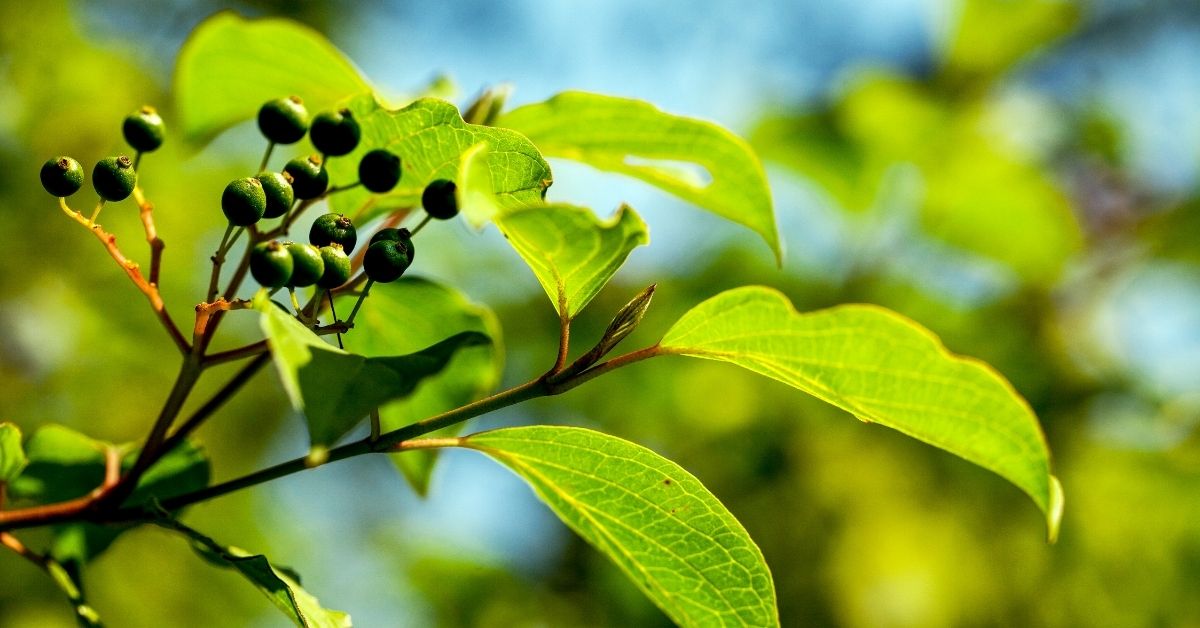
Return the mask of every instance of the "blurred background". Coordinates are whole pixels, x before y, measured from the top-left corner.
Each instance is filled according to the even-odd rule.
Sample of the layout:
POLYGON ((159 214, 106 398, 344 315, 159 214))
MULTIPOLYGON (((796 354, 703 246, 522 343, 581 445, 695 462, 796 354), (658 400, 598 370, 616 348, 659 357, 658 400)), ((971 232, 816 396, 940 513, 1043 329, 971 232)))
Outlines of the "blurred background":
MULTIPOLYGON (((574 88, 647 99, 672 112, 714 120, 750 139, 766 163, 789 256, 781 269, 754 235, 636 182, 557 161, 550 198, 588 204, 603 215, 625 200, 643 212, 653 236, 578 321, 578 338, 597 337, 613 311, 649 282, 659 283, 653 309, 628 346, 653 342, 685 309, 725 288, 752 283, 778 286, 804 311, 845 302, 881 303, 924 323, 958 353, 980 357, 1003 372, 1032 404, 1043 423, 1068 500, 1059 543, 1047 546, 1039 513, 1018 490, 979 468, 729 365, 672 359, 643 363, 566 394, 475 421, 474 428, 545 422, 593 426, 649 446, 698 475, 745 525, 772 567, 785 626, 1200 626, 1200 187, 1200 7, 1186 0, 869 0, 861 2, 618 1, 405 3, 375 0, 335 7, 315 2, 41 2, 0 1, 0 216, 12 226, 0 284, 0 417, 25 429, 56 421, 118 443, 140 437, 170 384, 176 357, 138 296, 90 238, 61 216, 37 183, 36 171, 50 155, 72 154, 86 165, 119 149, 122 117, 145 102, 159 104, 170 126, 172 60, 191 27, 218 9, 292 17, 325 32, 379 87, 401 93, 445 76, 462 106, 488 85, 512 83, 514 106, 574 88)), ((186 520, 223 542, 253 550, 298 570, 325 606, 350 611, 359 626, 656 626, 668 623, 612 565, 574 537, 510 473, 473 452, 450 452, 436 470, 429 498, 419 499, 385 459, 354 459, 195 507, 186 520)), ((211 569, 165 531, 140 529, 123 537, 86 574, 88 597, 112 626, 281 626, 286 620, 235 574, 211 569)), ((163 293, 176 315, 187 315, 206 285, 207 258, 223 231, 216 199, 225 182, 257 164, 262 142, 246 124, 199 153, 172 141, 144 161, 141 173, 167 244, 163 293)), ((531 274, 493 231, 480 236, 453 224, 429 233, 419 273, 453 283, 498 313, 508 354, 505 383, 517 383, 547 367, 556 345, 555 317, 531 274), (513 281, 497 282, 486 268, 504 268, 513 281)), ((200 431, 220 480, 298 455, 307 445, 302 422, 289 414, 273 374, 200 431)), ((33 567, 0 553, 0 626, 73 626, 61 596, 33 567)), ((126 203, 105 210, 106 224, 136 257, 145 258, 137 216, 126 203)))

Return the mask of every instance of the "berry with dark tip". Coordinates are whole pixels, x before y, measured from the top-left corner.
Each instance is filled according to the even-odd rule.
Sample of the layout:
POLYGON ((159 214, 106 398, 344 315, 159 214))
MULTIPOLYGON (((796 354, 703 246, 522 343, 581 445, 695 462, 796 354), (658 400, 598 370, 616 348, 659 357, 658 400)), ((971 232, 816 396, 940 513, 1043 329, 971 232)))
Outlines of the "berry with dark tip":
POLYGON ((72 195, 82 186, 84 179, 84 173, 82 167, 75 159, 65 156, 48 159, 40 170, 41 183, 48 193, 56 197, 67 197, 72 195))
POLYGON ((324 168, 320 156, 313 155, 308 157, 298 157, 288 162, 284 168, 284 173, 292 177, 292 185, 295 197, 304 200, 316 198, 325 193, 329 183, 328 173, 324 168))
POLYGON ((329 213, 319 217, 314 221, 310 230, 310 244, 320 247, 335 243, 341 245, 346 252, 352 251, 357 241, 357 234, 351 219, 342 214, 329 213))
POLYGON ((309 114, 301 99, 295 95, 270 101, 262 105, 258 113, 257 120, 260 131, 270 142, 281 144, 292 144, 303 138, 309 127, 309 114))
POLYGON ((324 263, 324 271, 321 277, 317 282, 317 286, 326 289, 336 288, 344 284, 350 279, 352 267, 350 258, 342 247, 336 243, 321 247, 319 251, 324 263))
POLYGON ((453 181, 445 179, 438 179, 429 183, 422 194, 422 204, 427 213, 434 218, 445 220, 453 218, 459 211, 456 195, 456 185, 453 181))
POLYGON ((293 261, 293 269, 286 285, 290 287, 303 287, 313 285, 324 275, 324 260, 318 248, 310 244, 291 242, 284 244, 293 261))
POLYGON ((322 112, 313 117, 310 132, 310 138, 314 147, 319 151, 328 156, 339 156, 347 154, 354 150, 357 146, 361 137, 361 129, 349 109, 342 109, 334 112, 322 112))
POLYGON ((406 249, 410 264, 415 258, 415 249, 411 237, 411 232, 406 228, 386 228, 378 231, 372 236, 368 246, 380 241, 394 241, 403 245, 406 249))
POLYGON ((257 178, 264 192, 266 200, 266 206, 262 218, 276 218, 285 215, 293 204, 295 196, 290 175, 283 173, 268 172, 260 174, 257 178))
POLYGON ((376 193, 385 193, 390 191, 397 185, 401 178, 401 160, 399 156, 385 149, 375 149, 365 154, 360 161, 358 169, 359 181, 366 189, 376 193))
POLYGON ((369 246, 364 256, 363 267, 367 277, 376 282, 383 283, 388 283, 399 279, 407 269, 411 262, 408 251, 401 242, 389 240, 381 240, 369 246))
POLYGON ((100 197, 107 201, 121 201, 128 197, 132 192, 136 184, 137 177, 131 160, 128 156, 107 157, 97 163, 93 170, 93 186, 100 197))
POLYGON ((251 251, 250 260, 250 270, 253 277, 261 286, 269 288, 280 288, 287 284, 293 272, 294 265, 293 258, 286 246, 277 241, 258 243, 251 251))
POLYGON ((221 200, 222 210, 231 224, 238 226, 248 226, 257 222, 263 217, 267 204, 266 194, 260 181, 256 178, 248 177, 230 182, 224 190, 221 200))
POLYGON ((124 119, 122 127, 123 135, 127 143, 138 152, 150 152, 159 148, 164 140, 164 125, 161 117, 153 107, 147 105, 132 113, 124 119))

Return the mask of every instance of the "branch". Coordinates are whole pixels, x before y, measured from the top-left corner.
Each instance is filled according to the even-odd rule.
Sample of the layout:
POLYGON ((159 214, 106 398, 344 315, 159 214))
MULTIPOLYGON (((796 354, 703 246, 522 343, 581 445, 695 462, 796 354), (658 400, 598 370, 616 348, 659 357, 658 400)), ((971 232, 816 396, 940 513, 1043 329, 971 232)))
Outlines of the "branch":
POLYGON ((146 199, 140 187, 134 187, 133 196, 139 207, 139 213, 146 234, 146 238, 151 250, 151 260, 149 276, 149 283, 157 287, 159 282, 162 252, 165 247, 164 242, 158 237, 153 217, 154 205, 146 199))
POLYGON ((125 257, 116 245, 116 236, 102 229, 100 225, 93 223, 76 211, 69 208, 64 199, 60 199, 60 207, 68 216, 85 227, 99 239, 111 256, 128 276, 134 284, 148 299, 153 310, 181 353, 187 353, 192 349, 169 315, 156 285, 146 280, 141 274, 138 264, 125 257))

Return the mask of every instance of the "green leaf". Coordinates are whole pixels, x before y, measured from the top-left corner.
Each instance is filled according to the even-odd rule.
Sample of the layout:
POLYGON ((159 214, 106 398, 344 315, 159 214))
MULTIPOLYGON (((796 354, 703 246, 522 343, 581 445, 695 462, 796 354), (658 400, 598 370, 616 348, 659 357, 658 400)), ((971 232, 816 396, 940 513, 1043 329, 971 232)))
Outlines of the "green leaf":
POLYGON ((643 101, 572 91, 559 94, 546 101, 518 108, 500 117, 496 125, 521 131, 547 156, 576 160, 600 169, 628 175, 652 184, 725 218, 748 227, 762 236, 775 253, 777 260, 782 260, 782 246, 777 231, 771 196, 764 170, 756 155, 745 141, 721 127, 709 122, 668 114, 643 101), (696 169, 704 170, 701 176, 694 175, 696 169), (682 171, 675 163, 687 167, 682 171))
POLYGON ((301 97, 311 113, 327 109, 348 96, 370 90, 370 86, 350 61, 321 34, 297 22, 279 18, 245 19, 230 11, 214 14, 197 26, 185 42, 177 58, 174 81, 177 111, 185 138, 193 142, 205 142, 226 128, 255 116, 261 105, 268 100, 294 95, 301 97))
POLYGON ((460 445, 486 453, 527 481, 538 495, 568 526, 613 561, 657 605, 680 626, 779 626, 774 586, 763 555, 737 520, 697 479, 681 467, 643 447, 603 433, 572 427, 534 426, 483 432, 460 440, 460 445))
POLYGON ((329 447, 381 404, 412 394, 422 380, 443 370, 459 349, 490 343, 490 339, 483 334, 469 331, 458 333, 417 352, 399 356, 366 358, 330 346, 290 315, 265 298, 257 298, 255 306, 262 315, 260 324, 270 346, 276 367, 293 407, 305 415, 313 448, 329 447))
POLYGON ((465 150, 460 157, 458 175, 456 181, 456 196, 461 215, 472 228, 480 230, 505 211, 496 196, 492 187, 489 163, 489 149, 487 143, 482 142, 465 150))
MULTIPOLYGON (((441 372, 429 376, 421 382, 411 396, 380 407, 381 426, 385 430, 391 430, 466 404, 491 392, 499 383, 503 367, 503 351, 499 345, 501 336, 499 321, 489 308, 469 301, 463 294, 448 286, 419 278, 405 277, 393 283, 375 285, 355 321, 355 331, 345 336, 346 347, 365 356, 406 354, 416 351, 462 331, 478 332, 492 339, 491 343, 461 348, 441 372)), ((425 494, 437 454, 436 450, 420 450, 390 457, 419 494, 425 494)), ((459 424, 434 435, 455 435, 463 428, 459 424)), ((339 312, 350 308, 353 296, 338 302, 339 312)))
POLYGON ((265 556, 253 554, 235 547, 221 546, 212 539, 176 521, 163 521, 158 524, 179 531, 191 538, 193 550, 204 559, 215 566, 233 569, 242 575, 267 597, 282 612, 299 627, 306 628, 347 628, 352 625, 350 616, 344 612, 322 608, 316 597, 301 588, 298 576, 292 570, 272 565, 265 556))
POLYGON ((609 220, 601 221, 589 209, 565 205, 546 205, 509 211, 496 220, 497 225, 513 247, 531 268, 560 315, 572 320, 603 287, 623 263, 633 249, 649 242, 646 225, 631 207, 621 206, 609 220))
POLYGON ((733 363, 804 391, 845 410, 864 421, 882 424, 955 454, 999 474, 1027 493, 1046 516, 1050 539, 1056 537, 1062 506, 1061 488, 1050 470, 1049 452, 1037 419, 1028 405, 1001 375, 980 361, 951 355, 932 333, 894 312, 875 306, 849 305, 800 315, 784 295, 766 287, 743 287, 719 294, 690 310, 667 333, 660 344, 661 351, 733 363))
POLYGON ((6 484, 19 476, 28 463, 27 457, 22 447, 22 436, 18 426, 8 422, 0 422, 0 485, 6 484))
POLYGON ((462 153, 484 141, 491 149, 487 163, 491 186, 497 203, 505 207, 516 207, 532 203, 540 203, 552 179, 550 167, 535 146, 519 133, 506 129, 467 124, 452 103, 432 98, 422 98, 399 110, 390 110, 380 105, 371 94, 362 94, 350 100, 347 106, 352 111, 362 130, 362 138, 356 150, 349 155, 330 160, 328 167, 332 183, 342 186, 356 181, 358 162, 366 152, 379 148, 387 148, 402 158, 402 177, 396 188, 386 195, 375 195, 360 187, 337 193, 328 200, 333 211, 353 216, 359 224, 393 209, 419 206, 421 194, 429 182, 437 178, 456 179, 462 153))
POLYGON ((1055 0, 962 0, 958 10, 958 25, 948 43, 945 64, 951 71, 971 75, 986 76, 1003 72, 1031 52, 1070 32, 1079 22, 1081 11, 1079 4, 1055 0))

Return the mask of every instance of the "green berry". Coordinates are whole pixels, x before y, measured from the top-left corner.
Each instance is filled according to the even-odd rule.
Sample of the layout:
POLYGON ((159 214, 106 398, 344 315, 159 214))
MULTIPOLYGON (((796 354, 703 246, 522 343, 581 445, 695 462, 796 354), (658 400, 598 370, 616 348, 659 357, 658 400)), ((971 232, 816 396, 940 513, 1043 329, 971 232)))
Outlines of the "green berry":
POLYGON ((319 250, 324 263, 324 271, 321 277, 317 282, 318 286, 325 289, 334 289, 344 284, 351 278, 351 259, 340 245, 334 243, 320 248, 319 250))
POLYGON ((375 193, 385 193, 390 191, 399 183, 401 176, 401 160, 399 156, 385 149, 377 149, 366 153, 360 161, 358 169, 359 180, 364 187, 375 193))
POLYGON ((266 200, 266 206, 262 218, 277 218, 287 213, 294 201, 294 192, 290 175, 272 172, 261 173, 257 178, 264 192, 266 200))
POLYGON ((75 193, 81 187, 84 180, 84 173, 82 167, 75 159, 65 156, 49 159, 42 167, 40 173, 40 178, 43 186, 47 192, 56 197, 67 197, 75 193))
POLYGON ((285 98, 281 98, 264 103, 258 113, 257 120, 260 131, 271 142, 279 144, 292 144, 303 138, 309 127, 309 114, 301 99, 295 95, 285 98))
POLYGON ((287 284, 293 272, 294 265, 293 258, 286 246, 277 241, 261 242, 252 249, 250 257, 250 270, 253 277, 261 286, 269 288, 278 288, 287 284))
POLYGON ((164 140, 164 125, 162 119, 154 108, 147 105, 126 117, 122 126, 123 134, 126 141, 132 148, 139 152, 150 152, 159 148, 164 140))
POLYGON ((319 217, 314 221, 310 230, 310 244, 320 247, 335 243, 339 244, 347 251, 352 251, 357 241, 356 231, 351 219, 341 214, 328 213, 319 217))
POLYGON ((132 192, 136 184, 137 177, 131 160, 126 156, 106 158, 97 163, 93 171, 93 186, 100 197, 107 201, 121 201, 128 197, 132 192))
POLYGON ((427 213, 434 218, 444 220, 453 218, 459 212, 456 196, 456 184, 452 181, 445 179, 437 179, 428 184, 422 195, 422 204, 427 213))
POLYGON ((410 265, 411 261, 406 248, 401 242, 389 240, 381 240, 369 246, 364 256, 363 267, 366 274, 371 280, 381 283, 388 283, 399 279, 410 265))
POLYGON ((230 223, 237 226, 248 226, 257 222, 263 217, 267 204, 266 194, 260 181, 256 178, 248 177, 230 182, 224 190, 221 201, 222 209, 230 223))
POLYGON ((313 118, 310 132, 310 139, 317 150, 329 156, 339 156, 347 154, 354 150, 357 146, 361 137, 361 129, 348 109, 342 109, 335 112, 323 112, 318 114, 313 118))
POLYGON ((400 243, 405 247, 410 263, 415 259, 415 249, 411 237, 411 232, 406 228, 386 228, 378 231, 372 236, 368 246, 380 241, 392 241, 400 243))
POLYGON ((287 163, 284 168, 284 173, 293 177, 292 185, 295 197, 304 200, 316 198, 325 193, 329 183, 328 172, 324 169, 321 158, 317 155, 313 155, 306 158, 302 157, 295 158, 287 163))
POLYGON ((287 282, 288 287, 303 287, 313 285, 324 275, 324 260, 318 248, 310 244, 291 242, 284 245, 292 258, 293 268, 291 275, 287 282))

